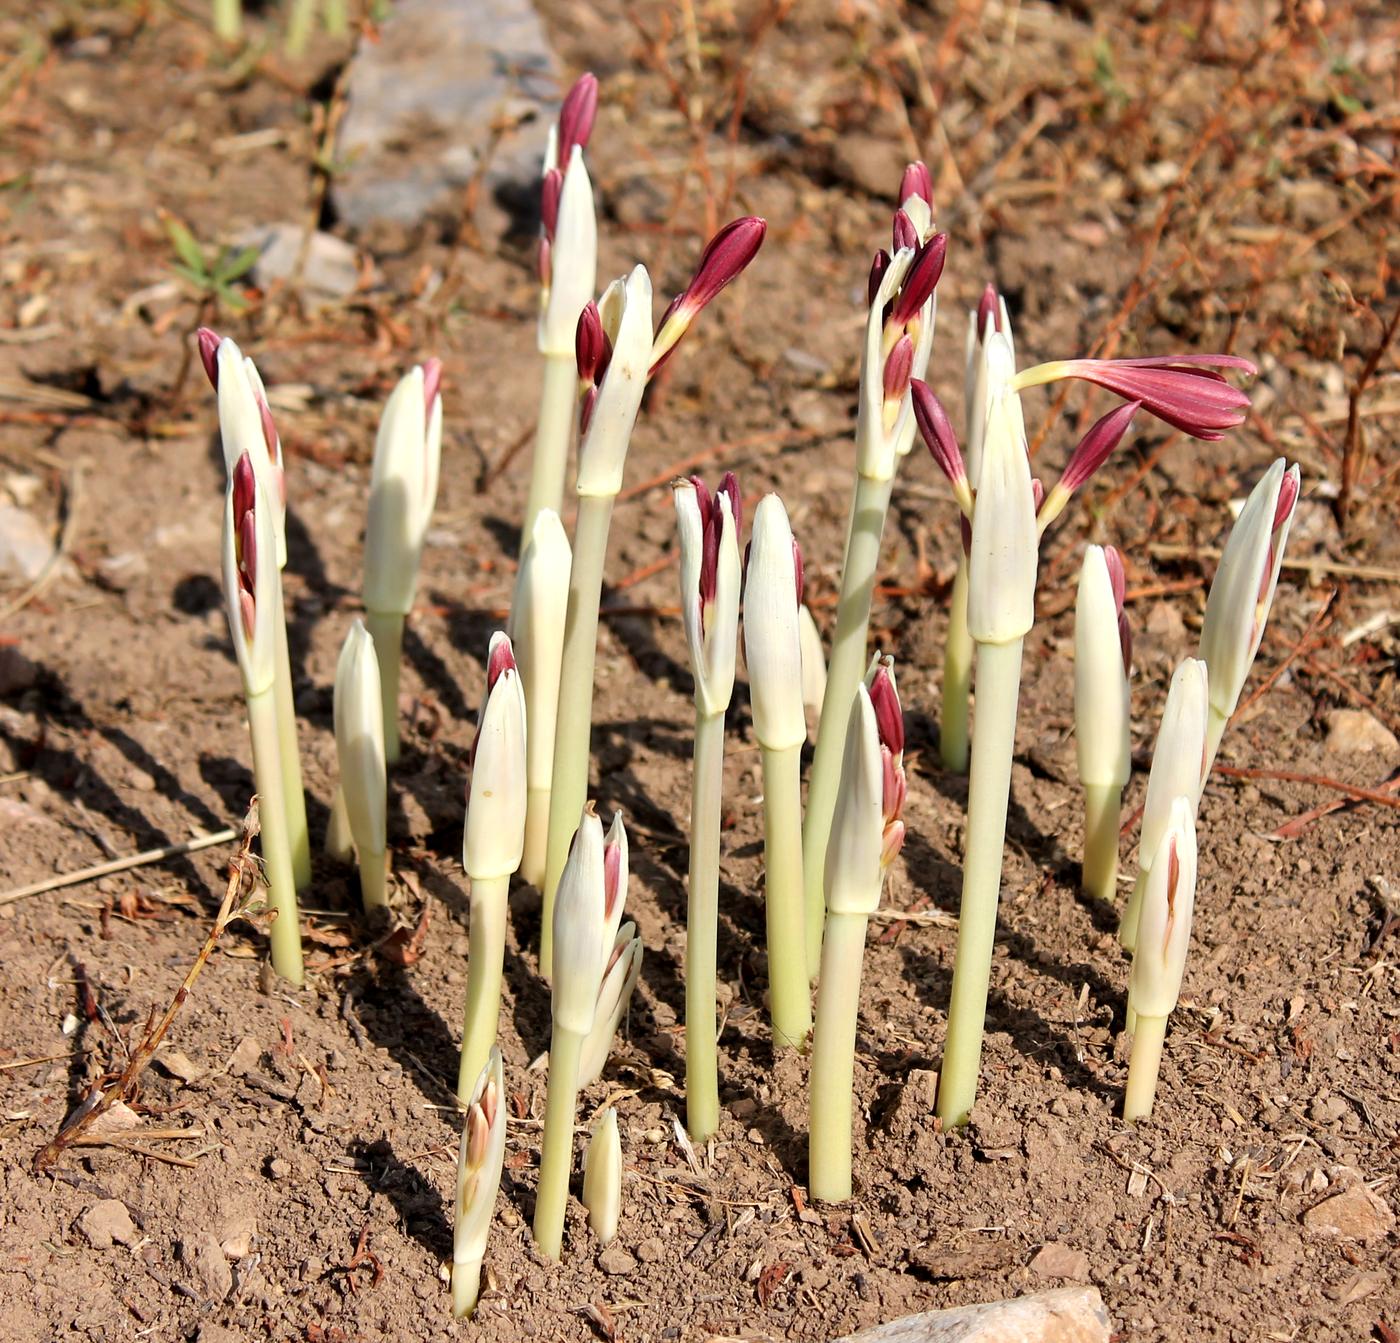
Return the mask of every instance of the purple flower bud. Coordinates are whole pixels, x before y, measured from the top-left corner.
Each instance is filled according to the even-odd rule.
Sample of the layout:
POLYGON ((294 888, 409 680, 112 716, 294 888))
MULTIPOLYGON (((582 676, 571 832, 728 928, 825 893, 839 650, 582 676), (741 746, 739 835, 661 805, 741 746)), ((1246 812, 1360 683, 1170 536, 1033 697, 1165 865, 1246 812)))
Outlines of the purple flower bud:
POLYGON ((557 149, 557 161, 560 169, 567 169, 574 147, 586 147, 594 124, 598 100, 598 81, 592 73, 585 73, 575 83, 562 104, 558 126, 557 149))
POLYGON ((1250 404, 1247 395, 1226 382, 1217 369, 1231 367, 1253 375, 1257 370, 1250 361, 1234 356, 1208 354, 1120 360, 1067 360, 1062 376, 1076 377, 1094 383, 1123 398, 1135 400, 1156 417, 1195 438, 1212 442, 1243 422, 1250 404))
POLYGON ((931 208, 933 203, 933 191, 930 171, 922 161, 914 161, 907 166, 903 174, 899 191, 899 201, 901 205, 913 196, 921 197, 931 208))
POLYGON ((901 329, 912 321, 931 297, 940 278, 945 264, 948 238, 944 232, 935 235, 923 246, 905 278, 892 307, 889 323, 901 329))
POLYGON ((604 877, 605 919, 611 919, 614 910, 623 893, 621 878, 622 848, 618 842, 614 841, 604 845, 604 877))
POLYGON ((597 303, 590 301, 581 312, 576 329, 576 359, 581 383, 593 386, 600 385, 611 356, 611 344, 603 327, 597 303))
POLYGON ((966 482, 966 469, 952 425, 942 404, 925 382, 916 379, 911 385, 911 394, 917 426, 935 462, 955 488, 966 482))
POLYGON ((487 694, 491 691, 502 673, 508 670, 514 671, 518 668, 513 655, 513 650, 509 639, 503 638, 493 642, 488 658, 487 675, 487 694))
POLYGON ((217 353, 222 338, 210 328, 200 327, 197 333, 198 350, 207 376, 212 386, 217 390, 219 381, 217 353))
POLYGON ((250 508, 242 517, 238 525, 239 529, 238 539, 240 584, 252 598, 256 596, 257 568, 256 513, 250 508))
POLYGON ((591 422, 591 417, 599 394, 597 386, 589 386, 584 394, 581 405, 580 416, 580 435, 586 434, 591 422))
POLYGON ((1281 483, 1271 530, 1275 534, 1290 519, 1299 497, 1300 484, 1299 478, 1291 472, 1285 472, 1281 483))
POLYGON ((804 567, 802 554, 800 546, 795 537, 792 542, 797 606, 803 603, 804 588, 804 567))
POLYGON ((667 315, 683 308, 687 316, 687 321, 691 320, 746 268, 758 253, 766 234, 766 221, 757 217, 746 217, 731 222, 719 231, 705 247, 691 282, 667 315))
POLYGON ((872 679, 868 692, 875 715, 878 734, 882 745, 895 755, 899 755, 904 749, 904 729, 902 712, 895 684, 886 667, 881 665, 872 679))
POLYGON ((552 242, 556 230, 563 185, 563 174, 557 169, 551 169, 544 174, 541 185, 540 211, 541 223, 545 238, 552 242))
POLYGON ((1091 478, 1118 446, 1142 402, 1133 400, 1116 407, 1093 425, 1073 452, 1057 485, 1065 491, 1072 494, 1091 478))
POLYGON ((920 244, 919 234, 912 221, 904 210, 900 209, 895 213, 893 221, 893 246, 895 251, 910 248, 918 248, 920 244))
POLYGON ((993 330, 1002 331, 1001 306, 994 283, 988 282, 979 301, 977 313, 977 328, 976 337, 979 344, 984 340, 989 320, 993 323, 993 330))
POLYGON ((241 529, 244 517, 253 511, 256 498, 256 484, 254 471, 249 454, 245 451, 236 462, 232 476, 233 496, 233 515, 235 524, 241 529))
POLYGON ((441 392, 442 372, 443 367, 441 360, 435 357, 431 357, 423 363, 425 407, 426 416, 431 417, 434 405, 441 392))
POLYGON ((1108 573, 1116 607, 1121 615, 1125 602, 1126 588, 1125 569, 1121 553, 1116 547, 1106 546, 1103 550, 1105 565, 1108 573))
POLYGON ((743 508, 739 485, 736 475, 732 471, 725 473, 720 485, 718 493, 727 495, 729 499, 736 532, 742 530, 743 508))
POLYGON ((900 337, 887 357, 883 373, 883 389, 886 402, 900 402, 909 390, 914 356, 914 343, 907 334, 900 337))
POLYGON ((885 272, 888 268, 891 260, 890 255, 883 249, 879 249, 874 257, 869 275, 867 304, 873 304, 877 295, 885 272))

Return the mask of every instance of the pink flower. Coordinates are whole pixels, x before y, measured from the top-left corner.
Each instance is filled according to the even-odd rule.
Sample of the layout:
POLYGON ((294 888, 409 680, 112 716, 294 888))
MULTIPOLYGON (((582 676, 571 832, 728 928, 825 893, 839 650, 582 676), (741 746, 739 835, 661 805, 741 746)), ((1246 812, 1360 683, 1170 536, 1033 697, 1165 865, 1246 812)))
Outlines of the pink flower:
POLYGON ((219 381, 217 359, 217 352, 222 338, 210 328, 200 327, 197 333, 198 350, 207 376, 212 386, 217 390, 219 381))
POLYGON ((1084 436, 1070 457, 1058 485, 1070 493, 1075 492, 1091 478, 1118 446, 1126 432, 1133 417, 1143 403, 1135 399, 1117 407, 1099 419, 1084 436))
POLYGON ((922 199, 932 208, 933 202, 933 192, 930 171, 922 161, 916 161, 909 164, 904 171, 899 190, 899 200, 901 205, 910 198, 916 196, 922 199))
POLYGON ((944 407, 926 383, 916 380, 910 385, 916 425, 936 464, 952 485, 960 506, 966 514, 971 512, 972 498, 964 461, 951 423, 944 407))

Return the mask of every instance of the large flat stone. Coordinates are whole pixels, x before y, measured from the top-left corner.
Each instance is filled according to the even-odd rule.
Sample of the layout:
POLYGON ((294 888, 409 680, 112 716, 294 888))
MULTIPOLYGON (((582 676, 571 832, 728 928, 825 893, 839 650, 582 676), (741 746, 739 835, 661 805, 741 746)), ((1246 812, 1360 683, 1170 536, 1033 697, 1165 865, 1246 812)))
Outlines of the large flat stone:
POLYGON ((465 188, 489 153, 481 205, 503 222, 500 201, 511 210, 533 198, 549 125, 557 113, 559 91, 556 63, 531 0, 397 0, 375 43, 361 41, 353 60, 347 88, 347 109, 339 130, 336 152, 345 169, 333 180, 332 203, 339 218, 355 230, 381 224, 413 226, 430 217, 455 218, 462 208, 465 188))
POLYGON ((1108 1343, 1111 1331, 1108 1316, 1098 1290, 1088 1286, 1059 1289, 1013 1299, 908 1316, 834 1341, 838 1343, 1108 1343))

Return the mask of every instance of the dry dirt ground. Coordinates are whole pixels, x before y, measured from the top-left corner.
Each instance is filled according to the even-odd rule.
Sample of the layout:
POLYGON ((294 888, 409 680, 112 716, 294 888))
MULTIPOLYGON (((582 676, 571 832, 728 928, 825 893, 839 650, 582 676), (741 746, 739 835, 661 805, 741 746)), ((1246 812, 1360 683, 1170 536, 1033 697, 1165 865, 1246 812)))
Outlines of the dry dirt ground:
MULTIPOLYGON (((0 1336, 7 1340, 707 1339, 823 1339, 903 1313, 1089 1279, 1127 1340, 1393 1340, 1400 1327, 1396 1209, 1400 1126, 1396 770, 1397 541, 1396 359, 1397 23, 1385 4, 1087 6, 986 2, 542 3, 564 68, 598 72, 604 100, 591 154, 602 207, 603 275, 644 258, 664 292, 678 287, 705 232, 743 210, 771 221, 762 258, 693 334, 639 429, 614 530, 597 684, 597 795, 628 813, 646 963, 625 1043, 585 1103, 618 1105, 628 1172, 618 1247, 602 1259, 575 1209, 561 1267, 541 1263, 528 1238, 544 1079, 525 1067, 547 1044, 547 1000, 535 973, 538 896, 517 892, 502 1028, 513 1120, 480 1322, 452 1324, 443 1282, 458 1124, 450 1103, 468 946, 459 856, 464 773, 488 640, 509 594, 537 382, 530 239, 436 226, 357 240, 377 269, 350 301, 310 310, 276 288, 211 314, 173 274, 163 209, 211 246, 267 221, 323 218, 317 147, 347 51, 324 40, 301 64, 220 53, 196 4, 37 2, 0 17, 0 488, 65 541, 63 570, 41 593, 0 595, 0 875, 6 888, 239 821, 251 793, 247 729, 216 579, 222 479, 211 399, 187 353, 201 316, 237 336, 263 367, 290 458, 289 612, 312 827, 323 828, 332 781, 331 682, 336 651, 357 606, 368 453, 381 399, 403 368, 433 352, 445 359, 447 420, 441 497, 406 647, 407 756, 393 778, 392 840, 400 917, 424 932, 407 967, 377 955, 356 919, 349 872, 323 864, 305 905, 311 974, 303 992, 267 979, 257 933, 227 935, 141 1086, 136 1137, 67 1153, 51 1177, 31 1174, 31 1156, 171 996, 221 894, 227 849, 0 906, 0 1336), (691 710, 666 481, 682 469, 738 470, 748 496, 781 489, 804 547, 818 619, 830 620, 848 494, 860 292, 906 157, 928 157, 951 245, 932 380, 958 414, 964 311, 990 276, 1007 289, 1024 357, 1230 348, 1259 361, 1254 418, 1222 445, 1197 445, 1147 423, 1048 539, 1022 705, 982 1099, 967 1132, 937 1134, 923 1092, 941 1054, 966 784, 938 768, 936 705, 956 514, 927 458, 911 455, 895 493, 874 624, 899 661, 910 734, 910 837, 885 902, 926 916, 872 934, 857 1047, 856 1199, 846 1207, 806 1206, 803 1060, 773 1057, 766 1021, 757 753, 742 692, 730 718, 721 946, 723 1132, 694 1159, 675 1140, 685 1044, 680 1015, 691 710), (1229 505, 1278 453, 1303 463, 1304 501, 1256 673, 1204 800, 1197 933, 1154 1117, 1132 1131, 1118 1119, 1126 967, 1108 913, 1076 893, 1081 810, 1073 763, 1069 605, 1084 541, 1111 540, 1126 551, 1136 658, 1134 809, 1170 668, 1193 644, 1229 505)), ((1027 399, 1038 453, 1057 464, 1092 401, 1027 399)))

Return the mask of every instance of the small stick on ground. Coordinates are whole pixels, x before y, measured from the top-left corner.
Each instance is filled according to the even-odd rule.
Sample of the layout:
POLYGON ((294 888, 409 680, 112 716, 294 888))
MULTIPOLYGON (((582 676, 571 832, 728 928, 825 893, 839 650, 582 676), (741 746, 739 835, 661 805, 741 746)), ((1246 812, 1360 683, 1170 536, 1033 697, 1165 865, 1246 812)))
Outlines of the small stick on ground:
POLYGON ((258 867, 250 855, 251 843, 259 828, 256 797, 251 803, 244 820, 238 852, 231 858, 228 885, 209 934, 181 984, 159 1021, 150 1026, 116 1081, 104 1090, 93 1092, 69 1118, 58 1134, 34 1155, 32 1167, 36 1174, 45 1171, 59 1159, 66 1148, 78 1141, 89 1127, 117 1101, 131 1095, 140 1076, 150 1062, 180 1008, 188 997, 192 988, 225 928, 248 911, 248 894, 257 889, 258 867))

